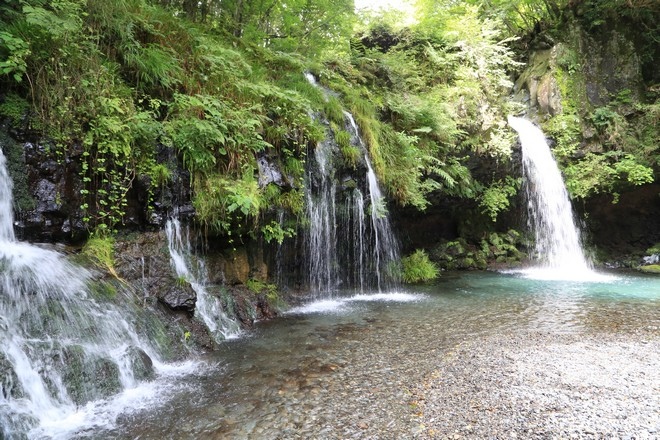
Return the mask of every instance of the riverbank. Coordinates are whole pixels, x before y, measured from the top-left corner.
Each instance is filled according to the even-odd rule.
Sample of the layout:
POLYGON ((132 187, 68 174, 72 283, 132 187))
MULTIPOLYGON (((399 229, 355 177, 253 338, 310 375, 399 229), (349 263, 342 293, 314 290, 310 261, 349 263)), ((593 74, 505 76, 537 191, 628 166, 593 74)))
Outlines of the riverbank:
POLYGON ((428 375, 415 393, 424 431, 421 438, 444 439, 490 439, 515 438, 536 439, 567 438, 590 439, 651 439, 660 437, 660 339, 657 326, 625 334, 600 334, 596 335, 541 333, 510 336, 504 335, 465 342, 443 358, 435 371, 428 375))

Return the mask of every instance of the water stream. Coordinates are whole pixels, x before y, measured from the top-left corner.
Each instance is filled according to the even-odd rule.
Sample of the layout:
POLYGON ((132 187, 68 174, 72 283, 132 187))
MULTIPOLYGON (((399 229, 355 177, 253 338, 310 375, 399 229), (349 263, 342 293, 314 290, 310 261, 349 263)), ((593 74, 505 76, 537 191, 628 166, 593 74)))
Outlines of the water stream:
POLYGON ((70 432, 87 425, 104 426, 113 423, 118 411, 115 399, 121 400, 121 410, 150 400, 145 390, 158 388, 155 384, 143 386, 148 380, 165 376, 177 368, 164 364, 161 354, 162 347, 151 341, 161 328, 133 303, 136 298, 97 279, 94 274, 69 262, 63 255, 51 249, 17 241, 13 229, 11 181, 7 173, 4 155, 0 153, 0 438, 67 438, 70 432), (112 300, 121 295, 118 302, 112 300))
MULTIPOLYGON (((217 352, 209 354, 207 362, 216 366, 204 374, 187 380, 191 387, 172 398, 167 406, 126 414, 123 426, 99 435, 119 439, 157 439, 166 438, 197 439, 417 438, 422 425, 412 392, 425 381, 441 362, 452 359, 452 354, 460 344, 470 344, 476 354, 493 335, 505 335, 519 341, 529 340, 532 349, 537 334, 554 341, 571 338, 587 341, 613 334, 632 340, 641 339, 635 354, 652 361, 660 325, 660 281, 654 278, 620 274, 618 282, 590 283, 535 280, 517 275, 474 273, 446 274, 436 285, 422 287, 406 292, 363 294, 349 291, 294 309, 277 320, 260 323, 251 337, 225 342, 217 352)), ((652 390, 648 388, 616 403, 629 418, 608 419, 607 423, 623 424, 638 420, 645 422, 635 427, 642 434, 652 432, 653 411, 652 390)), ((571 346, 571 357, 587 364, 592 354, 585 346, 571 346)), ((598 433, 603 419, 594 413, 583 414, 585 426, 598 433)), ((564 374, 581 374, 607 382, 607 378, 594 371, 573 370, 570 364, 564 374)), ((612 347, 612 361, 625 365, 630 352, 612 347)), ((500 383, 499 394, 511 389, 506 383, 500 383)), ((526 354, 525 363, 533 366, 535 359, 526 354)), ((469 403, 471 394, 467 392, 461 397, 469 403)), ((553 395, 550 390, 542 389, 543 396, 553 395)), ((472 382, 475 391, 481 385, 472 382)))
POLYGON ((219 298, 212 295, 207 291, 208 278, 203 260, 195 257, 192 251, 188 227, 182 228, 178 219, 173 218, 168 220, 165 228, 172 265, 181 283, 188 283, 196 294, 195 311, 195 316, 204 323, 216 341, 220 341, 230 338, 238 337, 240 333, 240 326, 238 322, 230 318, 225 312, 219 298))

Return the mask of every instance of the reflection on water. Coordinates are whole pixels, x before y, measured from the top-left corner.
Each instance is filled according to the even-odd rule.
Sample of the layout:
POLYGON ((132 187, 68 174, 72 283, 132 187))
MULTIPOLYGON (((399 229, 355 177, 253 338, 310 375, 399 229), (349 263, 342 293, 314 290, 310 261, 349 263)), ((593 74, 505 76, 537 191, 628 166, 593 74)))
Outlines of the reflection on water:
POLYGON ((252 335, 241 340, 227 341, 218 352, 210 354, 205 362, 218 365, 203 375, 188 378, 188 387, 162 407, 123 416, 121 427, 111 432, 93 433, 92 437, 157 439, 166 438, 387 438, 413 435, 417 423, 408 390, 433 368, 438 359, 452 355, 452 349, 461 342, 498 334, 537 332, 586 334, 608 332, 622 334, 643 332, 656 337, 660 332, 660 279, 625 275, 615 282, 600 283, 550 282, 494 273, 468 273, 457 275, 446 274, 436 285, 416 288, 407 293, 369 297, 348 295, 335 301, 298 307, 278 320, 262 323, 252 335))

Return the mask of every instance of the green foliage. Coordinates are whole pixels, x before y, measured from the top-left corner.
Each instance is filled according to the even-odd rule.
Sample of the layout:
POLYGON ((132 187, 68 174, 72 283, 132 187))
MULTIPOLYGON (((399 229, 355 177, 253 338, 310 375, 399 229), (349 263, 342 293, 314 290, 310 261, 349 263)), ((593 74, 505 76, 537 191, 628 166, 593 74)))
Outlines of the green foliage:
POLYGON ((621 160, 616 160, 616 155, 607 154, 601 155, 590 153, 583 159, 570 164, 565 168, 566 184, 572 197, 584 199, 594 194, 603 193, 613 193, 615 197, 614 202, 618 200, 616 189, 622 187, 622 183, 633 185, 640 185, 654 182, 654 175, 652 169, 639 163, 633 155, 625 155, 621 160))
POLYGON ((162 187, 166 185, 170 181, 172 177, 172 173, 168 166, 164 164, 155 164, 155 162, 149 171, 149 174, 153 182, 158 186, 162 187))
POLYGON ((0 115, 9 118, 11 124, 17 127, 22 119, 27 116, 29 105, 27 101, 23 98, 14 93, 10 93, 0 104, 0 115))
MULTIPOLYGON (((513 185, 507 180, 479 182, 471 174, 468 160, 491 158, 498 164, 508 161, 514 136, 503 121, 513 108, 507 101, 511 77, 517 67, 506 36, 546 19, 558 20, 568 1, 495 0, 484 6, 481 2, 421 1, 421 21, 406 28, 396 17, 370 17, 353 36, 353 3, 347 0, 242 1, 132 0, 26 0, 0 6, 0 82, 3 92, 0 113, 18 124, 27 113, 30 130, 54 141, 49 153, 60 163, 80 162, 82 209, 87 227, 102 233, 120 228, 125 218, 128 196, 136 181, 151 182, 152 187, 171 185, 172 171, 179 160, 190 173, 197 218, 210 230, 220 234, 262 234, 269 241, 289 237, 290 227, 269 222, 275 209, 285 209, 295 216, 304 216, 305 151, 328 135, 321 114, 331 123, 346 167, 357 167, 363 151, 351 143, 350 134, 343 130, 346 108, 354 115, 372 163, 388 196, 400 205, 425 209, 431 196, 477 199, 485 213, 493 218, 507 208, 513 185), (288 189, 258 186, 256 157, 265 155, 280 168, 288 189), (323 85, 337 93, 329 97, 303 78, 311 70, 323 85), (159 143, 172 148, 177 156, 165 163, 155 155, 159 143)), ((550 119, 545 128, 558 141, 555 149, 576 198, 651 182, 658 167, 660 142, 657 125, 660 105, 650 93, 645 103, 637 103, 631 90, 619 92, 609 104, 595 109, 586 108, 581 54, 564 47, 558 58, 557 80, 563 97, 563 113, 550 119), (593 153, 575 161, 586 124, 595 129, 593 153)), ((648 24, 648 8, 638 3, 611 0, 578 5, 594 27, 602 14, 619 13, 648 24)))
POLYGON ((82 255, 95 265, 113 275, 115 278, 119 278, 114 267, 115 263, 114 256, 114 240, 111 235, 103 234, 93 234, 86 242, 82 250, 82 255))
POLYGON ((430 260, 426 251, 420 249, 406 257, 402 258, 401 262, 402 266, 402 280, 407 283, 417 283, 435 280, 439 274, 439 270, 435 264, 430 260))
POLYGON ((255 295, 263 295, 271 302, 275 303, 275 305, 281 305, 282 302, 280 298, 277 286, 257 279, 248 279, 246 283, 246 287, 255 295))
POLYGON ((324 104, 323 108, 323 112, 326 117, 332 122, 338 125, 343 126, 344 122, 344 113, 343 106, 337 98, 330 96, 332 97, 328 97, 324 104))
POLYGON ((262 233, 267 243, 269 243, 274 240, 279 244, 282 244, 285 238, 289 238, 295 236, 295 231, 292 227, 287 227, 283 228, 278 222, 272 221, 269 224, 265 225, 261 228, 262 233))
POLYGON ((509 199, 517 194, 521 184, 521 180, 507 176, 504 181, 499 180, 491 184, 480 196, 480 206, 482 209, 482 213, 486 214, 490 217, 491 221, 495 222, 499 213, 508 209, 510 204, 509 199))
POLYGON ((28 42, 19 37, 17 37, 8 32, 0 32, 0 75, 12 75, 13 79, 18 82, 22 81, 24 75, 27 71, 27 64, 26 59, 31 53, 28 42))
POLYGON ((362 151, 358 147, 351 145, 346 146, 342 146, 340 149, 344 162, 347 166, 355 169, 360 161, 362 156, 362 151))

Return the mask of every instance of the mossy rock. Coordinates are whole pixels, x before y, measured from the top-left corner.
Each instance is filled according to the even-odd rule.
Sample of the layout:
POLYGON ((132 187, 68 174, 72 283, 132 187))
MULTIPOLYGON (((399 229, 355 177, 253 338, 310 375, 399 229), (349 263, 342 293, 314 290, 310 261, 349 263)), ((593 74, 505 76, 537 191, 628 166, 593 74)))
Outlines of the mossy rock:
POLYGON ((126 356, 128 357, 134 377, 139 381, 150 380, 155 377, 155 373, 152 359, 142 349, 135 347, 131 347, 127 349, 126 356))
POLYGON ((645 251, 646 255, 651 255, 660 254, 660 243, 656 243, 656 244, 645 251))
POLYGON ((63 377, 65 386, 70 397, 75 404, 80 405, 92 400, 110 396, 119 392, 121 388, 120 375, 118 365, 108 358, 100 357, 86 353, 82 346, 70 346, 65 349, 63 353, 64 366, 63 377))
POLYGON ((645 273, 658 274, 660 274, 660 265, 655 264, 657 265, 648 265, 639 267, 639 271, 640 270, 645 273))

